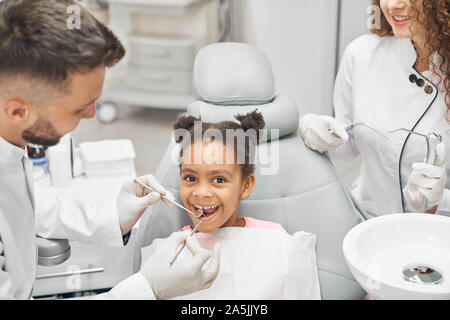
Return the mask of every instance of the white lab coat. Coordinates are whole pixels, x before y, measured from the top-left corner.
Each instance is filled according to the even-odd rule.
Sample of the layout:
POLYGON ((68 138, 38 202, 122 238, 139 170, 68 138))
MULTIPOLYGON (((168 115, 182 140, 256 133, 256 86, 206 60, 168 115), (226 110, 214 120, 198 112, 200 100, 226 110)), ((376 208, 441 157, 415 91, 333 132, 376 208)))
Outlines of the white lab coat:
MULTIPOLYGON (((437 89, 438 78, 428 71, 421 74, 414 69, 417 56, 412 43, 409 39, 400 39, 393 37, 380 37, 376 35, 364 35, 353 41, 346 49, 335 84, 334 105, 336 119, 346 125, 356 122, 366 122, 384 132, 402 128, 412 129, 423 134, 434 132, 441 135, 446 146, 446 164, 448 177, 450 165, 450 127, 444 117, 446 109, 443 91, 437 89), (425 85, 420 87, 408 79, 413 74, 425 81, 425 85), (429 84, 433 93, 427 94, 424 89, 429 84)), ((343 158, 349 160, 359 155, 361 159, 361 172, 352 189, 352 193, 361 206, 365 209, 370 217, 393 213, 403 212, 400 181, 403 189, 405 187, 414 162, 423 162, 426 156, 426 143, 424 138, 412 135, 407 139, 408 133, 402 132, 389 134, 391 142, 364 127, 358 127, 349 132, 349 141, 340 147, 330 151, 331 158, 343 158)), ((448 179, 443 199, 438 207, 438 213, 450 214, 450 194, 449 187, 450 179, 448 179)), ((439 62, 436 54, 433 61, 439 62)))
MULTIPOLYGON (((67 196, 62 197, 36 218, 33 184, 31 170, 32 164, 26 155, 25 150, 9 143, 0 137, 0 256, 4 257, 4 265, 0 265, 0 299, 29 299, 31 295, 36 274, 37 258, 36 235, 51 238, 66 238, 79 241, 122 246, 123 242, 116 210, 112 208, 116 203, 107 204, 103 207, 92 207, 88 206, 80 200, 74 200, 67 196)), ((138 273, 123 281, 110 291, 98 298, 119 299, 155 299, 153 293, 148 283, 142 275, 138 273)))

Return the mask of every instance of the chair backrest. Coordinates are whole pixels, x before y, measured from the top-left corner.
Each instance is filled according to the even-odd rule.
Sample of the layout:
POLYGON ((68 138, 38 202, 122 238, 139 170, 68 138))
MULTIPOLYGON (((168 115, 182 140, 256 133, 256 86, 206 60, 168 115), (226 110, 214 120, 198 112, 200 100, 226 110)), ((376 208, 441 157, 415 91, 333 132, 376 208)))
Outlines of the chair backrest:
MULTIPOLYGON (((254 105, 214 105, 201 100, 189 106, 187 114, 199 116, 206 122, 218 122, 232 119, 238 113, 243 114, 257 108, 264 116, 267 130, 278 129, 279 137, 270 134, 258 147, 258 159, 270 159, 266 164, 256 164, 256 186, 251 196, 241 202, 238 215, 278 222, 290 233, 302 230, 317 234, 317 244, 316 248, 322 299, 362 299, 364 292, 354 279, 347 266, 343 255, 342 246, 344 237, 348 231, 362 220, 345 189, 339 181, 332 165, 326 157, 307 148, 297 131, 299 113, 294 103, 287 97, 275 95, 273 99, 264 104, 254 105)), ((181 209, 168 207, 160 203, 147 212, 141 220, 138 230, 137 243, 138 248, 149 245, 156 238, 166 237, 183 226, 191 223, 190 219, 181 209)), ((176 163, 176 158, 179 149, 173 138, 156 173, 158 180, 179 198, 180 169, 176 163)), ((140 265, 140 250, 136 252, 136 267, 140 265)), ((234 43, 231 50, 237 49, 234 43)), ((259 50, 251 46, 250 50, 259 50)), ((203 52, 203 57, 209 52, 203 52)))

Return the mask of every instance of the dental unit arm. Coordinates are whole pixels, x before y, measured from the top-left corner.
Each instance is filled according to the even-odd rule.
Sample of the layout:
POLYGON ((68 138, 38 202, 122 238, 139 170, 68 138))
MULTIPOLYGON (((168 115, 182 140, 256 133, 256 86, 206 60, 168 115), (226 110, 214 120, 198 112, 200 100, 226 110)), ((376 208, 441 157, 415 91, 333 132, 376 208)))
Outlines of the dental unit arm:
MULTIPOLYGON (((442 142, 442 136, 436 133, 432 133, 425 135, 403 128, 391 131, 389 133, 400 131, 405 131, 417 135, 424 137, 426 139, 427 147, 427 154, 426 158, 425 163, 429 164, 436 165, 436 148, 438 144, 442 142)), ((372 126, 366 123, 362 122, 356 122, 346 127, 346 131, 349 131, 353 129, 358 126, 363 126, 370 129, 376 133, 384 137, 385 139, 390 140, 390 138, 380 131, 376 129, 372 126)), ((329 129, 330 134, 334 136, 335 138, 342 139, 333 129, 329 129)))
MULTIPOLYGON (((371 125, 367 123, 363 122, 357 122, 345 127, 345 129, 347 132, 354 129, 355 127, 362 126, 367 128, 371 130, 385 138, 385 139, 390 140, 390 138, 384 134, 384 133, 379 130, 378 130, 371 125)), ((333 136, 338 139, 342 139, 343 138, 334 131, 335 130, 329 129, 330 134, 333 136)))
MULTIPOLYGON (((393 134, 394 132, 403 131, 423 137, 426 139, 427 147, 427 153, 425 161, 426 164, 436 165, 436 148, 438 144, 442 142, 442 136, 438 134, 434 133, 430 133, 426 135, 404 128, 402 128, 395 130, 388 132, 393 134)), ((381 136, 390 141, 391 139, 385 134, 379 130, 368 124, 363 122, 357 122, 350 125, 345 128, 347 132, 353 129, 358 126, 363 126, 370 129, 381 136)), ((422 204, 420 208, 421 212, 426 212, 427 204, 427 200, 424 198, 422 204)), ((330 134, 334 137, 338 139, 342 139, 342 137, 337 134, 333 129, 329 129, 330 134)))

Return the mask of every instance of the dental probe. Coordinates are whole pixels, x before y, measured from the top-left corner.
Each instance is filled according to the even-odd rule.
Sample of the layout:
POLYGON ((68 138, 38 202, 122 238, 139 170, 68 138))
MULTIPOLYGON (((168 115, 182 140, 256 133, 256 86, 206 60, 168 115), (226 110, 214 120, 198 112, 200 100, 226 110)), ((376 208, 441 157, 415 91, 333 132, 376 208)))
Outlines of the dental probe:
MULTIPOLYGON (((182 246, 178 249, 176 254, 172 260, 171 259, 170 265, 174 265, 173 264, 179 255, 186 245, 186 240, 184 240, 182 246)), ((194 228, 191 233, 191 236, 193 236, 198 229, 203 220, 200 220, 199 222, 194 228)))
MULTIPOLYGON (((204 217, 204 215, 203 211, 201 214, 196 214, 183 206, 179 204, 173 200, 161 194, 161 197, 175 205, 191 214, 192 215, 196 218, 198 218, 203 215, 204 217)), ((136 179, 134 179, 134 181, 143 187, 153 192, 158 192, 152 188, 141 182, 136 179)))

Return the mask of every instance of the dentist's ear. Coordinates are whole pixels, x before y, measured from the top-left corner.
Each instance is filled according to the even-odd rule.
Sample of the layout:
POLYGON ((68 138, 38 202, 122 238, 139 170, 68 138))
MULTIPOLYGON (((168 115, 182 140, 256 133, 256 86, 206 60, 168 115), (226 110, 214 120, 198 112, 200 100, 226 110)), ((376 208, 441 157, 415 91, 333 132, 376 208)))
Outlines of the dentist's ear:
POLYGON ((248 176, 243 180, 241 191, 241 199, 244 199, 251 195, 255 187, 255 176, 256 175, 252 174, 248 176))
POLYGON ((12 99, 4 101, 0 107, 4 115, 9 121, 19 125, 33 123, 35 119, 34 111, 33 107, 29 105, 23 100, 19 98, 14 98, 16 99, 12 99))

